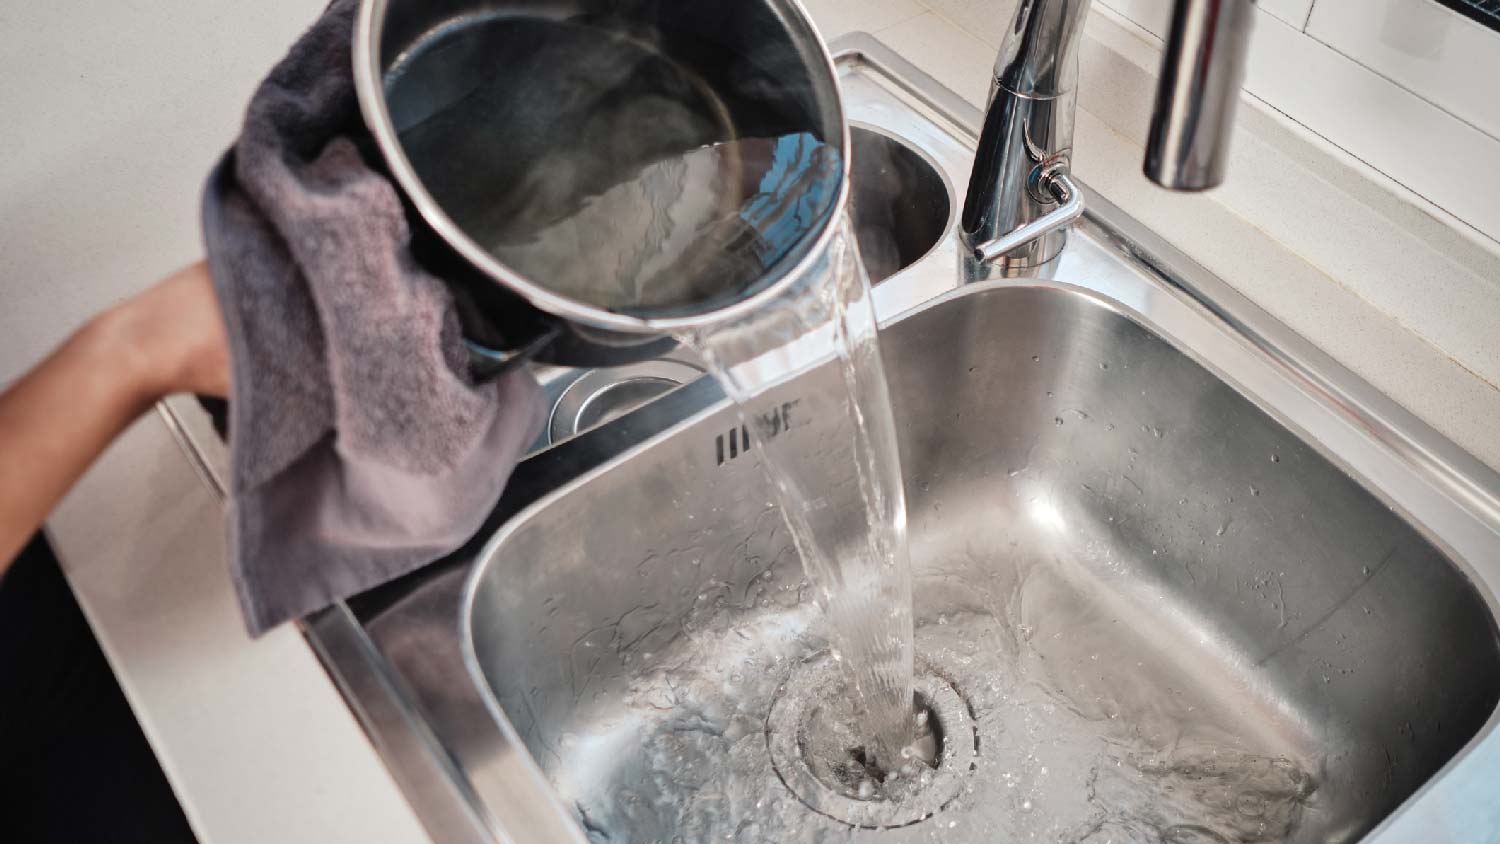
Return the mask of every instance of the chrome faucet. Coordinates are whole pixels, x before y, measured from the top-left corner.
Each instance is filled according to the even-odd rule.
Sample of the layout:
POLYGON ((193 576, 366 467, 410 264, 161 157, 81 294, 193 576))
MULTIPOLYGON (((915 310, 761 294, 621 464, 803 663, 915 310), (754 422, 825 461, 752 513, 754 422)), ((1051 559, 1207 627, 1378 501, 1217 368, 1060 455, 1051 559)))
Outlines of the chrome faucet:
MULTIPOLYGON (((1078 71, 1078 49, 1091 0, 1021 0, 995 65, 988 107, 961 222, 966 255, 963 270, 966 281, 1035 274, 1059 255, 1066 240, 1066 228, 1083 214, 1083 198, 1070 173, 1078 71)), ((1218 186, 1223 180, 1254 11, 1254 0, 1176 0, 1163 60, 1144 164, 1145 175, 1164 188, 1193 192, 1218 186)))

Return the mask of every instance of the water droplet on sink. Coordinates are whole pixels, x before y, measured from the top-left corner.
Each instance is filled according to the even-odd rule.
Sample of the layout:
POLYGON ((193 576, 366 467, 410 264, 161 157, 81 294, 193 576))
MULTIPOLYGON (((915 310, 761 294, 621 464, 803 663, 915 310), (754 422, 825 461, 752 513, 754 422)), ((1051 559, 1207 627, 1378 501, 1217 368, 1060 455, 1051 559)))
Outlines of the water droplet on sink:
POLYGON ((1038 355, 1033 355, 1031 360, 1035 363, 1040 361, 1040 356, 1038 355))
POLYGON ((1110 365, 1106 362, 1100 362, 1099 367, 1102 370, 1108 370, 1110 365))
POLYGON ((1060 426, 1064 425, 1064 420, 1060 417, 1054 417, 1054 423, 1056 426, 1060 426))
POLYGON ((1260 496, 1260 491, 1256 486, 1252 485, 1249 488, 1249 489, 1252 496, 1260 496))
POLYGON ((1053 391, 1046 391, 1046 396, 1050 398, 1054 397, 1055 395, 1053 391))
POLYGON ((1279 463, 1280 459, 1279 455, 1275 453, 1271 453, 1270 459, 1272 463, 1279 463))
POLYGON ((1361 571, 1362 575, 1369 576, 1371 571, 1369 566, 1362 566, 1361 571))

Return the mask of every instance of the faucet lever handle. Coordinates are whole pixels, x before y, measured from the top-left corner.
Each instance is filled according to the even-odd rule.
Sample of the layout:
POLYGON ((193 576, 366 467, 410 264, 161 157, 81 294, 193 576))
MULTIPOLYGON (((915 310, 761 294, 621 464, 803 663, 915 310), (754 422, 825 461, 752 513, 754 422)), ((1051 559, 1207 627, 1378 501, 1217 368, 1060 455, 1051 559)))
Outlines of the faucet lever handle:
POLYGON ((1058 202, 1058 207, 1000 237, 973 246, 973 258, 982 263, 991 262, 1032 241, 1056 230, 1068 226, 1080 218, 1084 211, 1084 202, 1081 190, 1063 166, 1055 166, 1041 172, 1036 184, 1058 202))

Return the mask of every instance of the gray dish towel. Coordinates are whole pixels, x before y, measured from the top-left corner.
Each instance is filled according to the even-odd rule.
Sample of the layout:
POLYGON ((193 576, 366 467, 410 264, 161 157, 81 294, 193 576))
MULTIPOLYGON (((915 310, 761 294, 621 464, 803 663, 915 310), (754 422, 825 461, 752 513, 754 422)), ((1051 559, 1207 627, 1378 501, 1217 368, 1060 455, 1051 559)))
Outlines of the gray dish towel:
POLYGON ((365 135, 352 80, 350 45, 356 0, 336 0, 255 91, 239 139, 211 176, 202 206, 207 253, 228 331, 233 382, 228 421, 232 464, 228 527, 230 561, 242 609, 252 635, 382 583, 443 556, 470 539, 492 509, 517 459, 542 425, 543 405, 534 379, 519 369, 487 385, 473 382, 452 297, 441 282, 418 266, 408 248, 411 231, 393 183, 364 162, 355 141, 365 135))

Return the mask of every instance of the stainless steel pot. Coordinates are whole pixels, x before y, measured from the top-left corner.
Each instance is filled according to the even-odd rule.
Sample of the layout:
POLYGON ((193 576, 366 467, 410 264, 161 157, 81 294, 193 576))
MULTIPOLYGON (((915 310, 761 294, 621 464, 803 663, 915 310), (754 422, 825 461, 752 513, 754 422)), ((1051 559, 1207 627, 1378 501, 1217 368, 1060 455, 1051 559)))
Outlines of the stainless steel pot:
MULTIPOLYGON (((798 2, 787 0, 363 0, 354 33, 354 76, 362 113, 393 179, 405 196, 412 225, 416 259, 455 289, 470 345, 493 372, 527 357, 568 365, 613 365, 659 356, 672 344, 671 334, 743 315, 774 297, 806 273, 824 249, 847 202, 850 140, 831 57, 798 2), (752 281, 710 295, 634 308, 593 301, 551 278, 528 272, 499 249, 482 244, 484 214, 528 215, 523 199, 554 189, 547 156, 564 144, 588 150, 591 136, 576 135, 582 125, 595 132, 598 114, 608 112, 610 131, 596 140, 601 151, 660 130, 659 122, 609 111, 620 99, 608 81, 575 82, 594 71, 601 50, 640 49, 690 84, 662 96, 701 98, 713 119, 709 130, 664 140, 664 148, 634 155, 632 167, 648 163, 643 156, 685 154, 760 137, 808 136, 835 153, 827 187, 804 213, 798 236, 786 240, 752 281), (535 45, 565 31, 570 39, 581 33, 598 41, 567 54, 537 52, 535 45), (514 38, 459 44, 459 34, 502 25, 514 38), (420 133, 448 133, 417 142, 420 133)), ((584 174, 605 188, 631 176, 625 173, 584 174)), ((648 261, 656 244, 648 238, 630 259, 648 261)), ((686 178, 683 203, 698 199, 686 178)), ((717 244, 695 244, 699 251, 720 249, 717 244)), ((597 246, 590 242, 579 253, 588 257, 597 246)))

